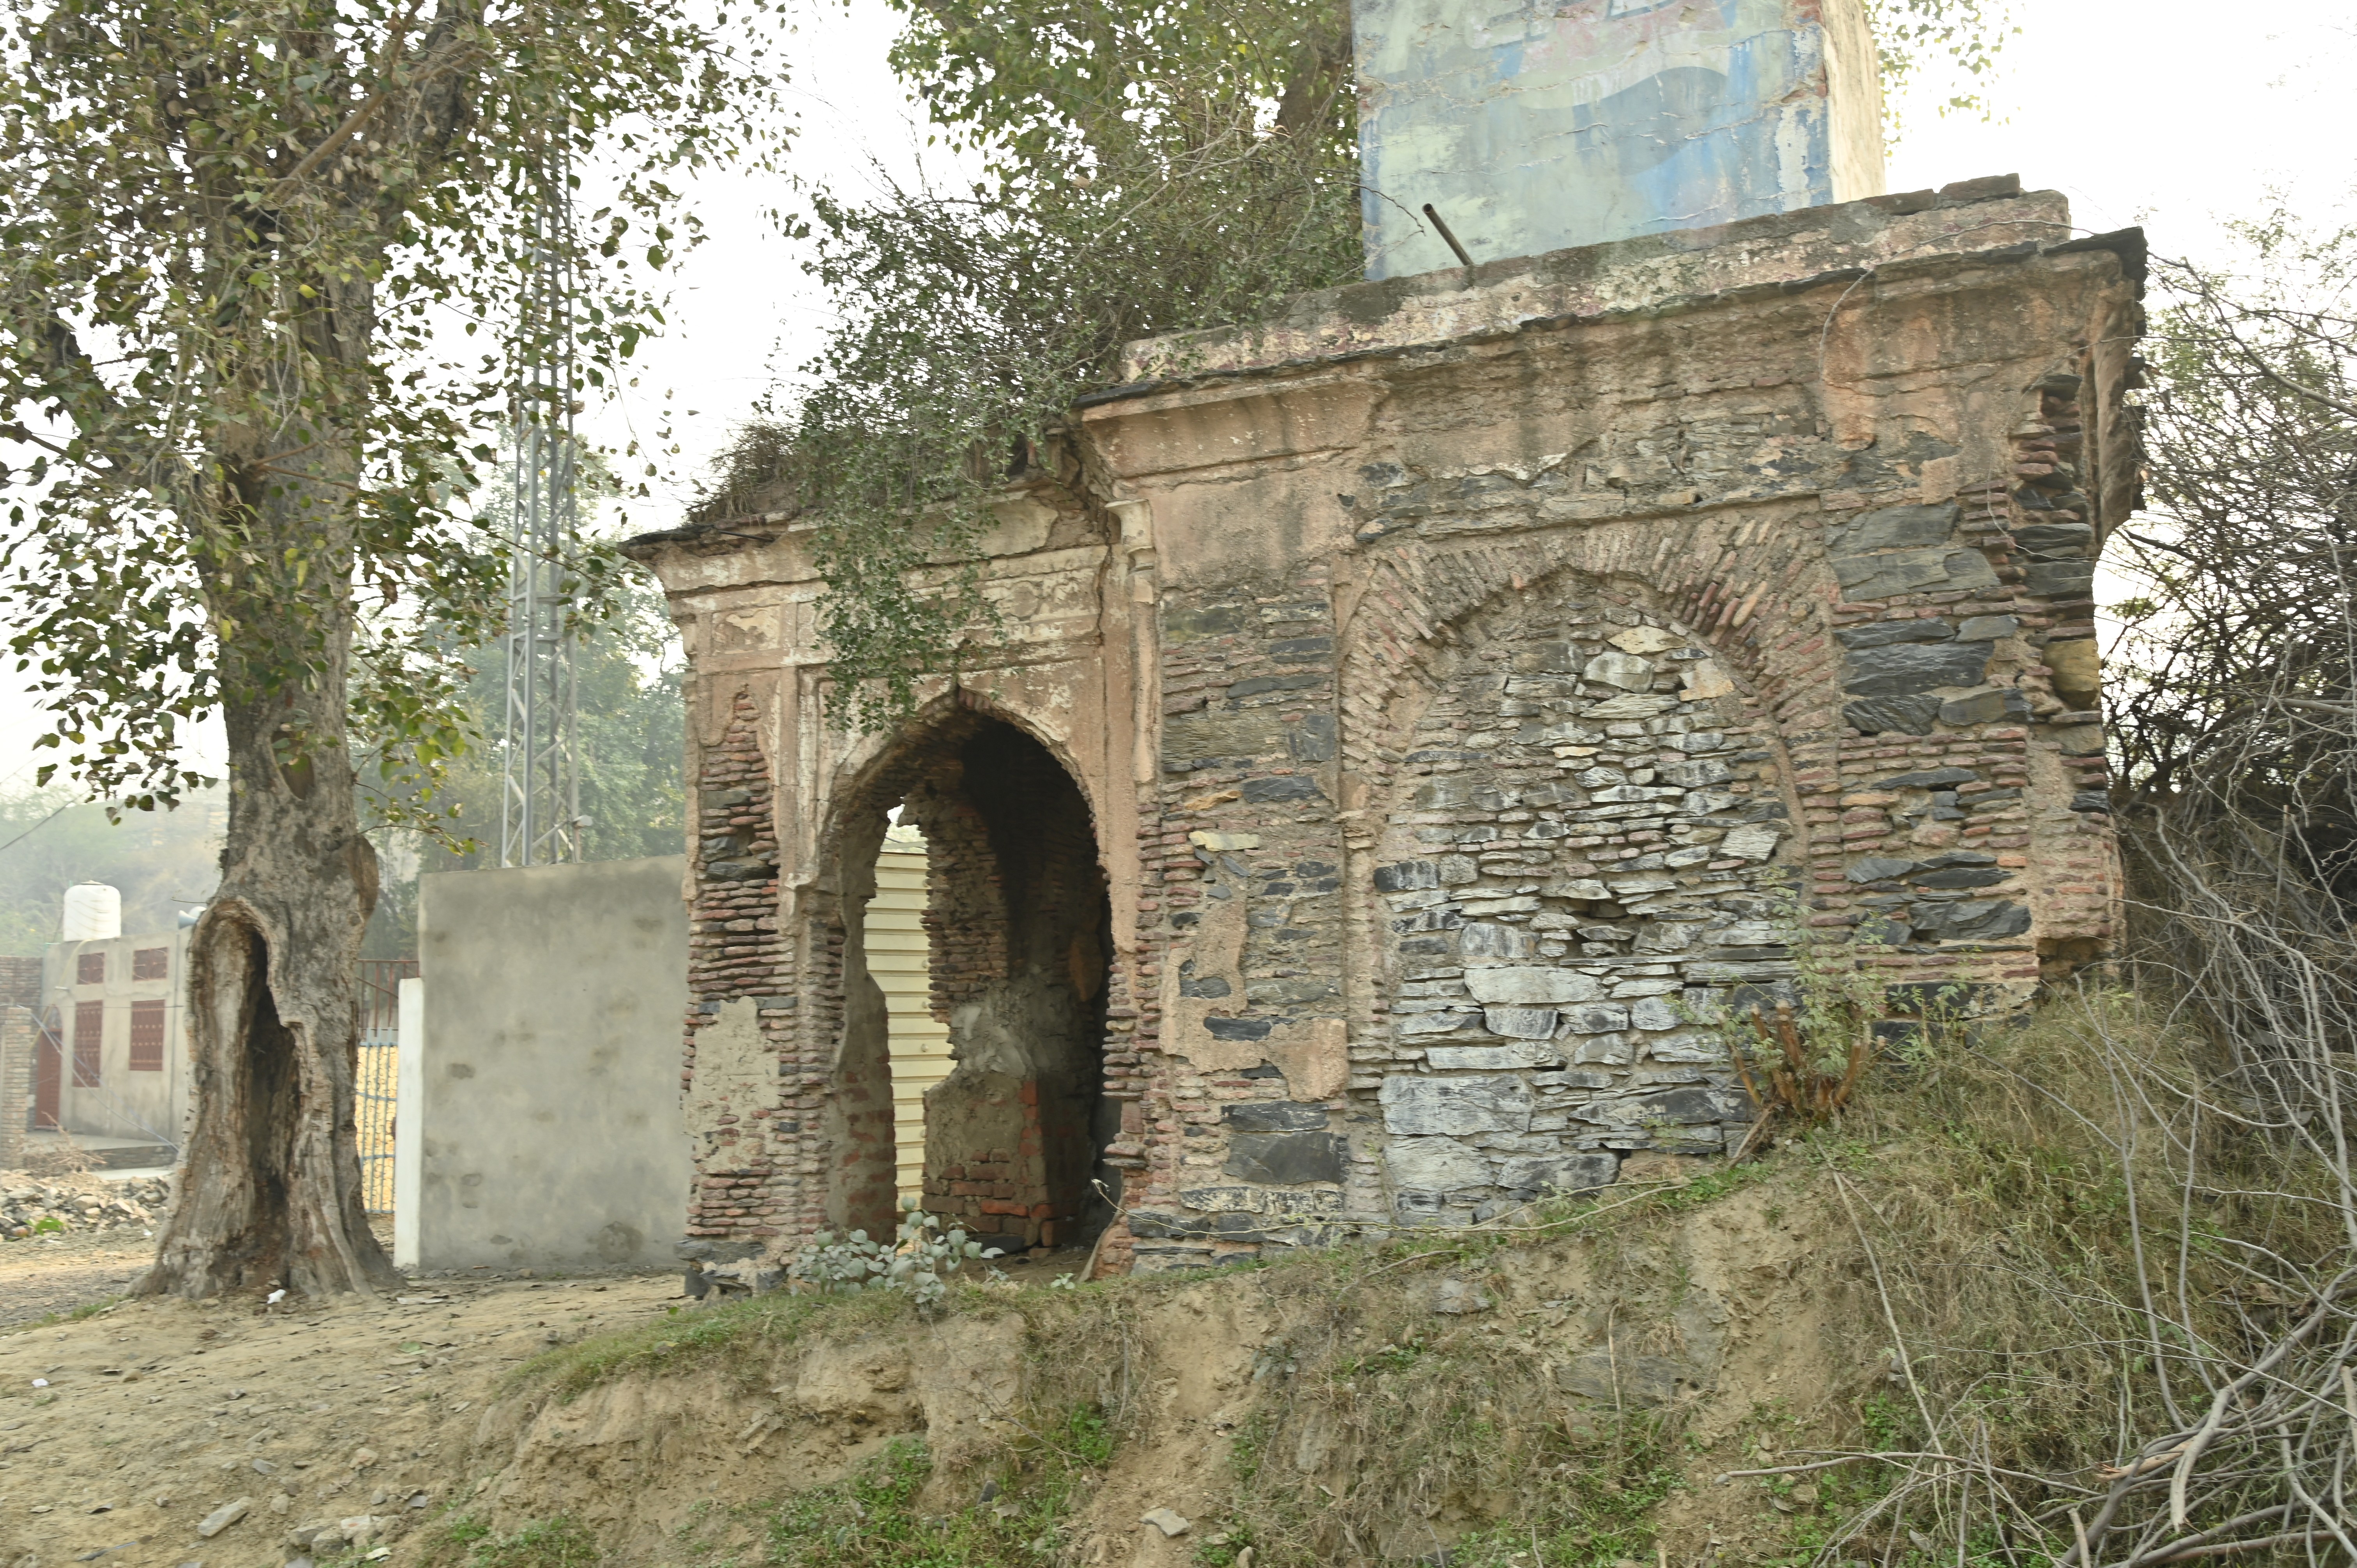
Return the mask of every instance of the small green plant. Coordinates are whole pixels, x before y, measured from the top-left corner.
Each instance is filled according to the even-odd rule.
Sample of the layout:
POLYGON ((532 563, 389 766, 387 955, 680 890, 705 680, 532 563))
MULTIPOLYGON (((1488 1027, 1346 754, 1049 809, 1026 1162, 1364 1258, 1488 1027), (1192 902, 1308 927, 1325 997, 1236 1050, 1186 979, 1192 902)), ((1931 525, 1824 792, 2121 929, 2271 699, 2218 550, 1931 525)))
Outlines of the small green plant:
POLYGON ((1111 1460, 1114 1445, 1111 1426, 1101 1410, 1082 1405, 1020 1442, 973 1502, 946 1513, 927 1512, 919 1506, 933 1470, 932 1457, 920 1441, 899 1440, 844 1481, 805 1491, 767 1508, 767 1563, 787 1568, 941 1568, 1053 1561, 1063 1541, 1064 1522, 1079 1505, 1091 1477, 1111 1460))
POLYGON ((487 1538, 490 1533, 490 1525, 477 1514, 466 1512, 450 1517, 440 1525, 436 1532, 441 1542, 456 1546, 470 1546, 487 1538))
POLYGON ((1778 1002, 1772 1021, 1756 1005, 1748 1015, 1754 1041, 1736 1044, 1731 1052, 1747 1090, 1764 1119, 1780 1112, 1811 1125, 1824 1122, 1847 1105, 1877 1047, 1869 1021, 1852 1020, 1834 1036, 1834 1049, 1824 1049, 1825 1034, 1807 1037, 1792 1004, 1778 1002))
POLYGON ((1093 1406, 1076 1407, 1068 1416, 1055 1447, 1074 1460, 1092 1467, 1101 1468, 1111 1462, 1114 1448, 1114 1435, 1103 1412, 1093 1406))
POLYGON ((532 1522, 510 1534, 494 1537, 487 1526, 472 1516, 461 1516, 443 1528, 445 1541, 471 1548, 463 1561, 467 1568, 594 1568, 606 1558, 594 1535, 581 1523, 561 1514, 550 1520, 532 1522))
POLYGON ((1794 968, 1793 989, 1797 1001, 1778 1000, 1771 1010, 1755 1004, 1723 1021, 1728 1051, 1760 1116, 1738 1157, 1755 1150, 1779 1118, 1818 1126, 1846 1109, 1883 1047, 1875 1025, 1886 1007, 1884 985, 1864 959, 1887 944, 1889 938, 1878 924, 1869 920, 1831 940, 1805 921, 1805 906, 1796 894, 1786 894, 1776 917, 1794 968))
POLYGON ((939 1219, 909 1202, 891 1245, 875 1240, 859 1229, 839 1242, 823 1230, 796 1254, 790 1267, 790 1277, 823 1294, 853 1294, 865 1290, 903 1291, 912 1294, 920 1309, 932 1309, 946 1296, 950 1278, 969 1261, 995 1259, 1002 1254, 998 1249, 985 1249, 960 1228, 941 1234, 939 1219))
POLYGON ((52 1216, 44 1218, 35 1222, 31 1227, 32 1232, 37 1235, 62 1233, 66 1228, 62 1220, 52 1216))

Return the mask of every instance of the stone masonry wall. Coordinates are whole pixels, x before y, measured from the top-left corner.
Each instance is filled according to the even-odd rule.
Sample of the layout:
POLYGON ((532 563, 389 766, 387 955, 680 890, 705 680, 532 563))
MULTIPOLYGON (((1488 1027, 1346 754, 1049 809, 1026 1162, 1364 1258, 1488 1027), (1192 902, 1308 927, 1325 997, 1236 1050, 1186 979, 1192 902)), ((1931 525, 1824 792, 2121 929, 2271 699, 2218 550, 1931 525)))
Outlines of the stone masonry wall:
MULTIPOLYGON (((1141 390, 1092 412, 1125 475, 1176 506, 1216 485, 1200 455, 1278 427, 1343 454, 1316 478, 1270 467, 1230 480, 1265 505, 1339 507, 1352 538, 1340 556, 1254 575, 1331 582, 1334 651, 1303 639, 1318 618, 1265 592, 1241 616, 1214 586, 1165 607, 1162 832, 1153 841, 1168 923, 1140 916, 1177 977, 1155 1039, 1169 1069, 1147 1097, 1153 1148, 1129 1218, 1141 1268, 1205 1263, 1356 1229, 1476 1220, 1541 1192, 1612 1181, 1624 1156, 1709 1153, 1750 1119, 1715 1024, 1728 1009, 1792 993, 1791 933, 1865 937, 1861 958, 1886 978, 1894 1038, 1930 993, 1967 1008, 2012 1004, 2104 950, 2117 885, 2104 805, 2088 594, 2096 435, 2132 449, 2126 418, 2087 418, 2077 399, 2099 377, 2115 400, 2137 317, 2111 255, 2067 263, 2027 297, 2016 252, 1998 263, 1921 263, 1887 295, 1847 275, 1512 331, 1419 357, 1250 370, 1219 389, 1141 390), (1254 776, 1281 776, 1275 732, 1251 711, 1298 693, 1295 725, 1334 720, 1308 802, 1334 798, 1337 941, 1294 978, 1254 935, 1314 926, 1285 906, 1307 869, 1270 838, 1310 824, 1247 798, 1254 776), (1348 1088, 1305 1092, 1285 1053, 1236 1042, 1330 1010, 1348 1036, 1348 1088), (1847 409, 1816 376, 1846 353, 1847 409), (1236 973, 1248 1005, 1201 998, 1236 973), (1222 921, 1210 895, 1224 890, 1247 908, 1222 921), (1937 292, 1944 319, 1912 305, 1937 292)), ((2120 512, 2134 501, 2115 462, 2107 481, 2120 512)))
POLYGON ((700 666, 740 671, 748 694, 694 753, 708 828, 698 863, 689 1094, 774 1070, 768 1117, 709 1118, 694 1229, 701 1237, 791 1241, 837 1208, 878 1122, 842 951, 869 817, 905 799, 934 843, 933 1000, 965 1054, 985 1053, 982 1016, 1026 973, 1090 1001, 1098 1101, 1051 1127, 1036 1095, 1006 1134, 927 1175, 931 1204, 975 1223, 1063 1218, 1076 1200, 1040 1187, 1049 1148, 1084 1149, 1121 1203, 1100 1264, 1151 1270, 1215 1263, 1359 1232, 1478 1222, 1542 1194, 1611 1183, 1628 1162, 1713 1157, 1750 1122, 1720 1027, 1731 1011, 1792 995, 1802 940, 1844 942, 1885 984, 1888 1039, 1910 1038, 1928 996, 1977 1011, 2015 1006, 2108 951, 2118 898, 2090 596, 2101 539, 2136 506, 2133 360, 2141 251, 2134 235, 2072 239, 2061 201, 1996 180, 1478 270, 1452 285, 1406 279, 1308 298, 1271 325, 1132 353, 1146 381, 1089 399, 1060 477, 1014 493, 990 569, 1007 583, 1008 642, 896 738, 843 750, 821 730, 823 650, 806 630, 810 569, 787 513, 661 534, 632 547, 663 574, 700 666), (986 720, 1037 739, 1077 791, 1111 901, 1111 950, 1024 950, 1022 929, 1077 930, 1023 887, 1007 881, 1002 816, 951 756, 986 720), (798 758, 790 815, 772 823, 759 725, 772 757, 798 758), (771 664, 745 652, 777 614, 771 664))

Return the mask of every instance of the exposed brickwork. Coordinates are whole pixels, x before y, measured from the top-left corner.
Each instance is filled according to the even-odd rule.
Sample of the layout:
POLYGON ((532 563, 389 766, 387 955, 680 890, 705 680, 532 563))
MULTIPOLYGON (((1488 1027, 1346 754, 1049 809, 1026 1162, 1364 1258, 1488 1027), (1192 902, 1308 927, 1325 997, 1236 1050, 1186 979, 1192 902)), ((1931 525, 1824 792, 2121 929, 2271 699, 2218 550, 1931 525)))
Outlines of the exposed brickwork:
POLYGON ((698 1170, 687 1213, 689 1236, 743 1243, 816 1229, 817 1208, 801 1181, 805 1148, 803 1123, 823 1099, 818 1084, 802 1085, 797 1075, 793 1019, 797 999, 790 983, 792 951, 778 919, 777 835, 772 815, 773 786, 756 733, 759 712, 748 693, 737 693, 725 737, 694 757, 697 791, 694 896, 690 909, 688 1018, 682 1087, 693 1085, 700 1036, 730 1001, 751 1004, 761 1036, 777 1055, 780 1083, 765 1103, 723 1113, 711 1127, 699 1129, 698 1170))
POLYGON ((0 1002, 0 1169, 20 1169, 33 1107, 35 1054, 38 1036, 34 1011, 15 1002, 0 1002))
POLYGON ((41 1003, 43 960, 38 956, 0 956, 0 1006, 19 1006, 38 1011, 41 1003))
MULTIPOLYGON (((705 1161, 705 1234, 794 1236, 869 1203, 890 1112, 877 1097, 880 1035, 845 958, 885 809, 902 801, 931 841, 932 999, 966 1065, 926 1181, 931 1208, 1022 1240, 1065 1240, 1089 1173, 1120 1187, 1102 1265, 1151 1270, 1221 1262, 1357 1231, 1475 1221, 1544 1191, 1610 1182, 1627 1154, 1713 1155, 1749 1121, 1716 1020, 1794 985, 1793 940, 1863 937, 1900 1032, 1924 984, 1996 1008, 2104 955, 2117 922, 2090 583, 2100 539, 2138 503, 2126 366, 2140 323, 2133 242, 2071 242, 2061 201, 1996 182, 1729 227, 1682 260, 1606 248, 1442 289, 1392 284, 1306 300, 1274 325, 1133 355, 1196 379, 1113 393, 1083 412, 1082 458, 1015 496, 987 585, 1008 613, 993 661, 879 751, 826 731, 806 556, 783 516, 641 542, 692 626, 700 681, 727 676, 777 706, 795 821, 755 876, 699 861, 698 1001, 778 993, 762 1023, 797 1137, 770 1129, 771 1165, 716 1131, 705 1161), (1662 277, 1710 278, 1710 288, 1663 294, 1662 277)), ((769 844, 753 694, 696 762, 706 789, 745 789, 739 863, 769 844)))

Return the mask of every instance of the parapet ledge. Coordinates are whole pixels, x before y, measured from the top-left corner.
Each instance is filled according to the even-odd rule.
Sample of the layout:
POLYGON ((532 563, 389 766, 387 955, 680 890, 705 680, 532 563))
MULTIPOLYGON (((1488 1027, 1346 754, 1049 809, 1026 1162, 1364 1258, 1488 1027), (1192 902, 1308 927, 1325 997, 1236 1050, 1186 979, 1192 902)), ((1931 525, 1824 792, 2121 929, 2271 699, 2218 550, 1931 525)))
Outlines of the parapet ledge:
POLYGON ((1124 350, 1120 384, 1088 395, 1082 405, 1118 401, 1189 377, 1225 375, 1500 335, 1538 321, 1612 315, 1690 298, 1852 273, 1935 254, 2060 247, 2074 237, 2067 199, 2057 191, 2021 192, 2018 177, 2007 175, 1757 218, 1709 228, 1668 232, 1303 294, 1271 320, 1132 342, 1124 350))

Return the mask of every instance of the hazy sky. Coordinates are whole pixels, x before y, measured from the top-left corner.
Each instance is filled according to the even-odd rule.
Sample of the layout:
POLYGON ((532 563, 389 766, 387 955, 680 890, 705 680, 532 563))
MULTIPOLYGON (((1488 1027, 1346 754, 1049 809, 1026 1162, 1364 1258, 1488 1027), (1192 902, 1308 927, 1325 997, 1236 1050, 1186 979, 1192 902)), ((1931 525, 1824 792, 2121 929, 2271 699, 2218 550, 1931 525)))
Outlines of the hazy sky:
MULTIPOLYGON (((2017 0, 2023 28, 1986 91, 1998 120, 1938 115, 1936 79, 1901 106, 1905 132, 1890 160, 1889 188, 1905 190, 2006 171, 2070 196, 2077 222, 2093 232, 2143 223, 2157 252, 2199 258, 2221 252, 2220 220, 2256 214, 2277 190, 2310 217, 2350 217, 2357 143, 2349 134, 2348 82, 2357 76, 2357 22, 2345 0, 2256 0, 2227 16, 2208 0, 2017 0)), ((640 349, 637 385, 586 422, 592 436, 617 445, 662 428, 668 396, 678 446, 655 503, 640 503, 634 521, 647 528, 669 523, 706 461, 759 396, 816 347, 827 322, 823 303, 800 272, 802 248, 778 236, 763 211, 795 198, 782 184, 730 176, 705 179, 695 192, 712 239, 678 269, 668 336, 640 349)), ((804 0, 795 50, 802 128, 791 160, 801 180, 850 193, 874 188, 877 165, 905 180, 918 169, 926 130, 883 62, 895 18, 878 0, 831 5, 804 0)), ((32 774, 26 746, 40 725, 12 671, 0 665, 0 789, 21 789, 32 774)), ((955 177, 937 154, 929 167, 955 177)))

